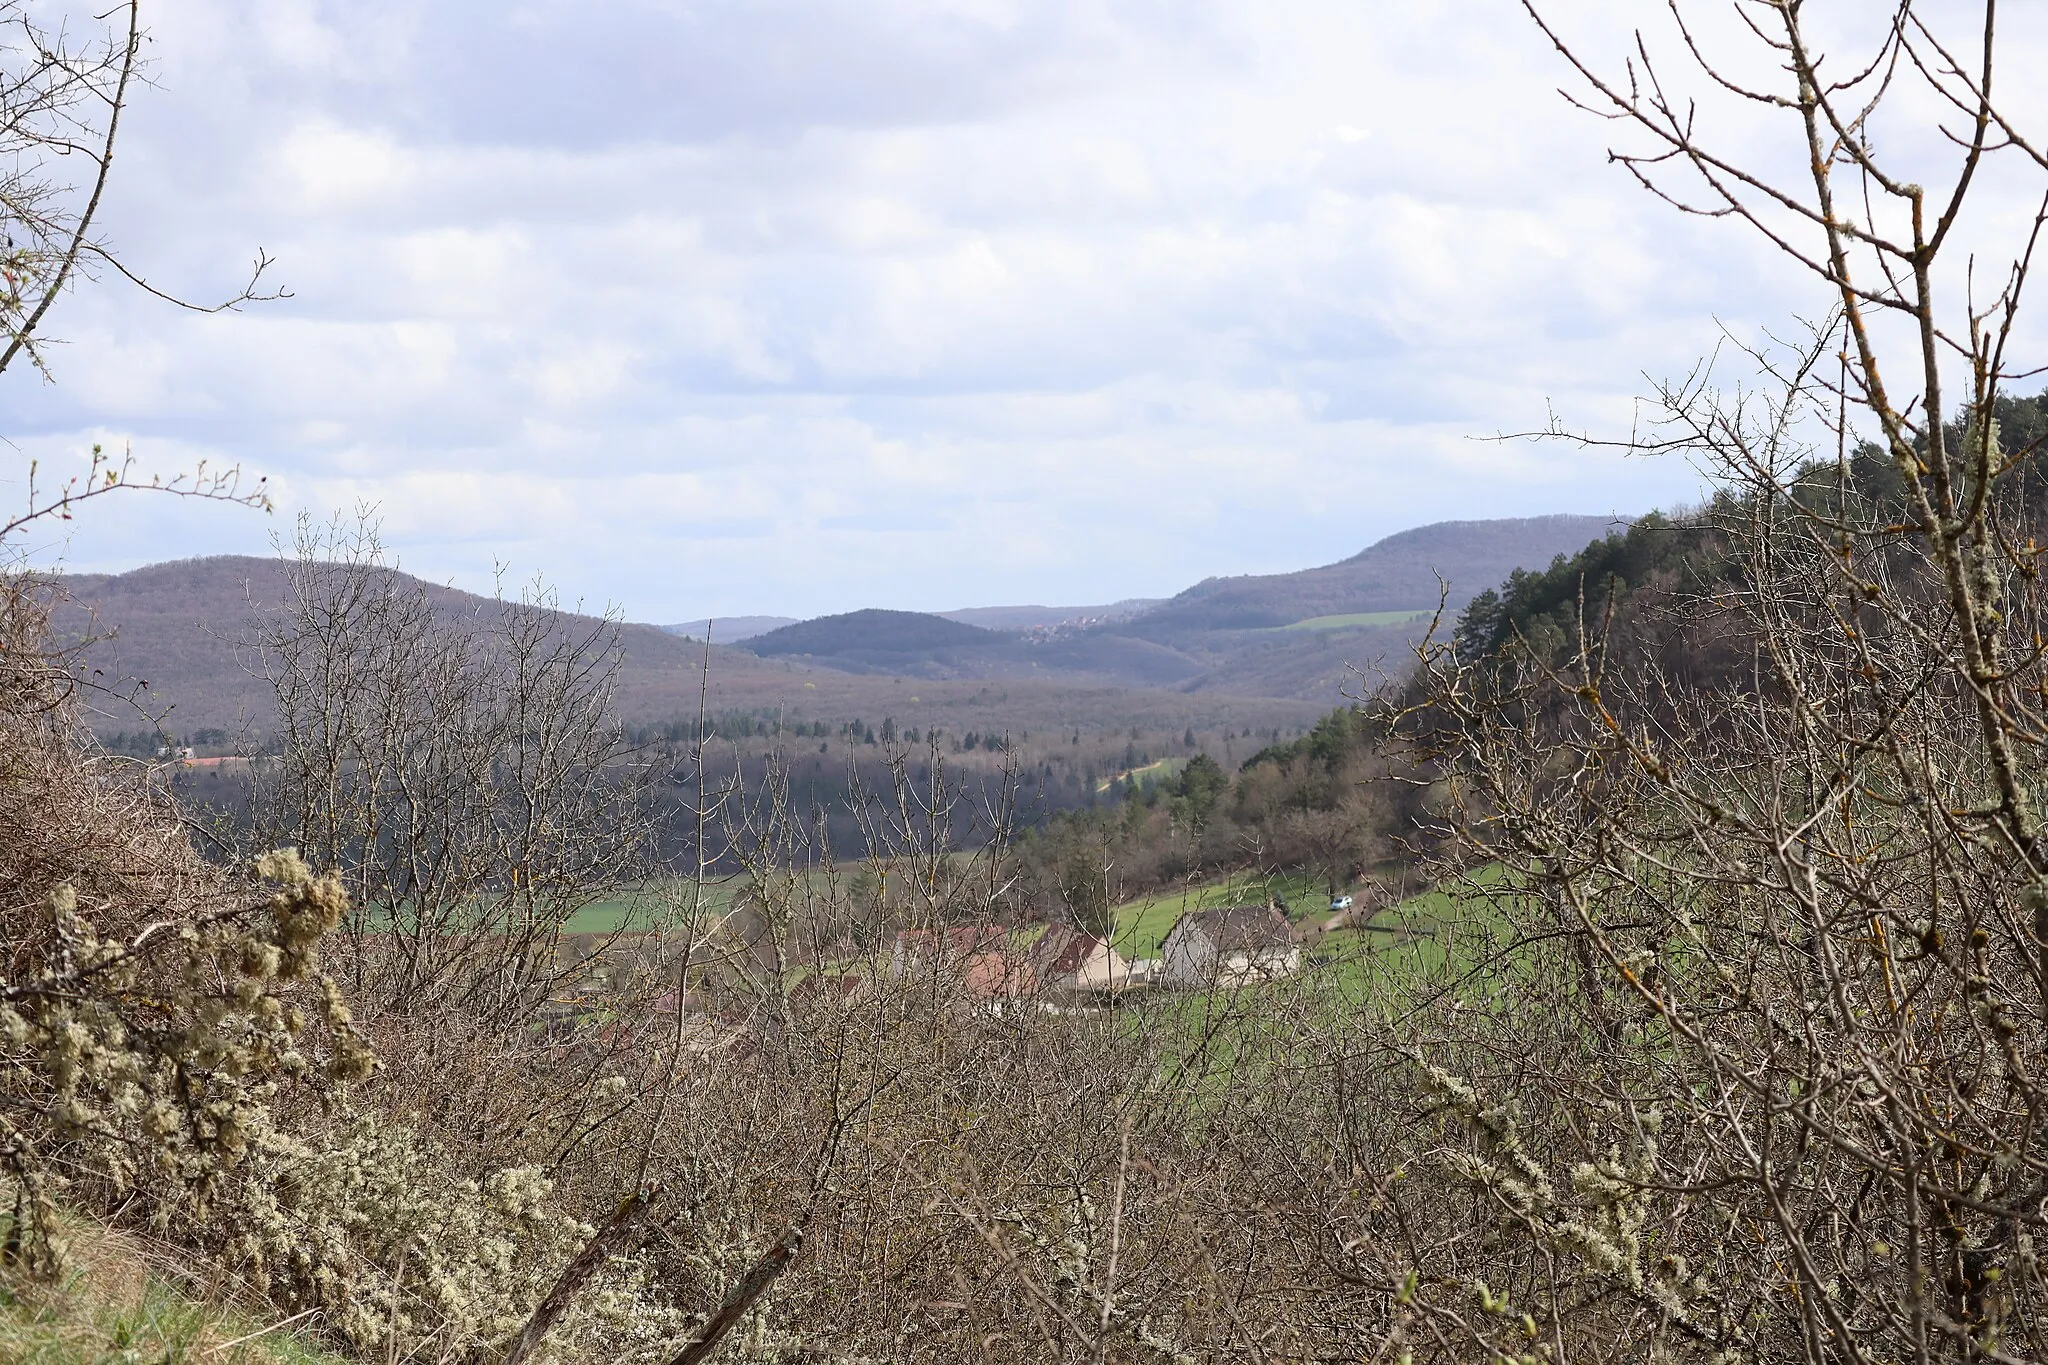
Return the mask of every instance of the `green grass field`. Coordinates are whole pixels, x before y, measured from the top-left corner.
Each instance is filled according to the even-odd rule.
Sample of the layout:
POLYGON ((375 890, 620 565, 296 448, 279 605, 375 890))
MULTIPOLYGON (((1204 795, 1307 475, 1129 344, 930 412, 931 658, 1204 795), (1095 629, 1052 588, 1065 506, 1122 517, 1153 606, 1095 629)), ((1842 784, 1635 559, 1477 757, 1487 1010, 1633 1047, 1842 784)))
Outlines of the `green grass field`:
MULTIPOLYGON (((1370 928, 1341 928, 1307 941, 1304 948, 1315 968, 1342 996, 1353 1000, 1402 994, 1423 983, 1444 981, 1452 972, 1469 969, 1470 948, 1453 947, 1452 925, 1495 918, 1485 893, 1500 884, 1502 870, 1493 864, 1476 870, 1464 885, 1448 884, 1414 895, 1373 915, 1370 928)), ((1116 942, 1120 951, 1133 958, 1155 957, 1174 924, 1188 911, 1264 902, 1275 893, 1285 900, 1296 923, 1319 925, 1330 920, 1327 884, 1304 873, 1269 876, 1243 875, 1200 882, 1134 899, 1118 908, 1116 942)))
MULTIPOLYGON (((650 885, 632 894, 591 903, 579 909, 564 925, 565 934, 608 934, 616 932, 644 930, 675 916, 679 908, 689 906, 689 883, 678 881, 650 885)), ((704 889, 705 906, 714 913, 721 913, 729 908, 737 892, 737 884, 731 881, 708 884, 704 889)))
POLYGON ((1471 871, 1457 881, 1435 887, 1404 900, 1396 908, 1401 914, 1441 922, 1472 913, 1486 906, 1484 893, 1501 886, 1506 871, 1498 864, 1488 863, 1471 871))
POLYGON ((1392 974, 1380 983, 1409 989, 1428 983, 1441 984, 1478 968, 1488 953, 1485 943, 1497 933, 1504 942, 1508 928, 1490 897, 1502 889, 1504 870, 1497 864, 1486 864, 1458 879, 1417 894, 1374 916, 1372 930, 1348 929, 1331 933, 1316 946, 1316 953, 1336 955, 1340 972, 1356 978, 1361 987, 1373 973, 1392 974))
POLYGON ((1305 631, 1329 631, 1403 624, 1426 619, 1433 613, 1427 609, 1403 609, 1398 610, 1321 616, 1307 619, 1282 626, 1263 628, 1270 631, 1298 632, 1305 631))
MULTIPOLYGON (((1307 873, 1237 874, 1153 892, 1118 906, 1116 939, 1119 950, 1132 957, 1154 957, 1174 923, 1188 911, 1246 904, 1262 904, 1276 894, 1287 903, 1291 920, 1317 925, 1329 919, 1327 884, 1307 873)), ((689 891, 686 881, 649 886, 631 895, 599 901, 580 909, 564 927, 567 934, 605 934, 646 929, 672 914, 689 891)), ((1375 925, 1440 925, 1473 914, 1484 903, 1465 889, 1453 887, 1422 892, 1375 916, 1375 925)), ((728 909, 738 892, 737 882, 725 881, 705 887, 706 904, 716 913, 728 909)), ((1323 941, 1337 947, 1357 941, 1370 945, 1389 941, 1386 933, 1341 930, 1323 941)), ((1500 869, 1490 866, 1473 873, 1472 882, 1483 888, 1499 883, 1500 869)), ((1141 775, 1184 762, 1170 758, 1140 771, 1141 775)))

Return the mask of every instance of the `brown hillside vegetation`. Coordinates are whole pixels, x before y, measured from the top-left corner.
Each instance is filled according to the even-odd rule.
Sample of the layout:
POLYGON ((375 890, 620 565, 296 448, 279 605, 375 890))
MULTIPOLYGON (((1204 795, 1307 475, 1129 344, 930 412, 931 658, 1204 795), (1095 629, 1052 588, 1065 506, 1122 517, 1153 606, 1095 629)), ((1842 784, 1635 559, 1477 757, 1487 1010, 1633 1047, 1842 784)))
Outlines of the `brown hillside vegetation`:
MULTIPOLYGON (((226 556, 155 565, 118 575, 72 575, 63 581, 72 603, 58 614, 57 630, 67 641, 103 636, 85 653, 85 663, 118 687, 146 681, 135 701, 152 714, 175 708, 165 726, 175 734, 210 728, 235 733, 246 719, 261 728, 271 704, 267 685, 248 671, 253 662, 236 644, 251 637, 253 619, 282 602, 286 570, 279 560, 226 556)), ((1327 701, 1255 700, 1033 678, 920 680, 913 687, 897 675, 848 673, 813 663, 763 659, 745 650, 714 645, 709 648, 709 708, 815 720, 896 717, 901 724, 957 730, 1054 729, 1073 724, 1170 730, 1304 725, 1336 698, 1334 686, 1327 701)), ((696 714, 703 684, 706 648, 655 627, 625 624, 617 626, 624 657, 618 700, 622 717, 633 723, 657 723, 696 714)), ((491 611, 492 600, 450 588, 422 585, 450 618, 491 611)), ((140 710, 100 701, 95 723, 106 730, 142 729, 140 710)), ((564 619, 594 624, 594 618, 567 612, 564 619)), ((417 586, 409 576, 394 574, 394 581, 417 586)))
POLYGON ((1442 522, 1395 534, 1336 564, 1292 573, 1210 578, 1133 618, 1127 629, 1148 638, 1165 640, 1187 631, 1230 631, 1278 627, 1330 615, 1434 608, 1446 589, 1454 608, 1517 569, 1536 569, 1606 533, 1618 520, 1611 516, 1554 516, 1442 522))
MULTIPOLYGON (((1021 635, 925 614, 872 611, 787 625, 731 646, 706 647, 658 627, 616 623, 624 661, 617 703, 629 724, 660 723, 696 713, 708 660, 711 709, 834 721, 887 714, 920 729, 1019 731, 1085 726, 1204 731, 1303 726, 1380 670, 1403 671, 1419 628, 1415 623, 1339 624, 1301 631, 1273 629, 1313 617, 1436 607, 1440 572, 1453 583, 1452 609, 1515 569, 1538 568, 1607 528, 1600 518, 1552 517, 1445 524, 1399 534, 1338 565, 1286 575, 1214 580, 1130 617, 1095 626, 1021 635)), ((66 639, 95 641, 84 660, 138 705, 108 705, 96 724, 108 731, 144 730, 146 717, 175 709, 169 732, 262 730, 270 701, 245 648, 258 617, 275 613, 287 594, 283 560, 224 556, 154 565, 117 575, 69 575, 56 629, 66 639)), ((394 586, 422 587, 448 619, 489 615, 493 600, 384 569, 394 586)), ((577 609, 563 609, 565 630, 595 618, 577 609)))

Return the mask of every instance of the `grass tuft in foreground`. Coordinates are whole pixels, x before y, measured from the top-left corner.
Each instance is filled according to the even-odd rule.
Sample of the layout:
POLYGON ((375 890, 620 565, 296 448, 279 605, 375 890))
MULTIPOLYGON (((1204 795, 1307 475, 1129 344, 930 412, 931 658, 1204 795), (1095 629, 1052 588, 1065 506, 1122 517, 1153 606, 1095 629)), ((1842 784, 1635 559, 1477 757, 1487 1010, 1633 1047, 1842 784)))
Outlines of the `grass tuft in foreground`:
POLYGON ((341 1365, 342 1358, 321 1349, 299 1330, 307 1324, 263 1319, 214 1301, 181 1281, 171 1257, 130 1236, 97 1228, 73 1232, 70 1267, 59 1285, 38 1285, 0 1267, 0 1360, 10 1365, 341 1365))

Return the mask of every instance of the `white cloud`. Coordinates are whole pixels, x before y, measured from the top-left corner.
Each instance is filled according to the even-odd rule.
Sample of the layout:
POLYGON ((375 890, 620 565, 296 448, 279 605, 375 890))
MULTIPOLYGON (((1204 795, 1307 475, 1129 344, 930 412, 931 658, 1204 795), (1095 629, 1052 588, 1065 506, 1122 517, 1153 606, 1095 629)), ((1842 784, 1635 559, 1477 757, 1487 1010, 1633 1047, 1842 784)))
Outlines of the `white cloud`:
MULTIPOLYGON (((1334 560, 1393 530, 1442 517, 1637 510, 1693 492, 1691 470, 1475 438, 1540 425, 1553 402, 1576 422, 1627 422, 1631 396, 1713 346, 1717 317, 1741 331, 1815 304, 1810 285, 1728 226, 1681 219, 1649 202, 1603 159, 1609 129, 1563 106, 1557 58, 1510 4, 1482 0, 1391 6, 1239 0, 527 0, 190 0, 157 16, 158 89, 138 102, 109 232, 153 278, 198 295, 223 292, 259 243, 295 297, 227 317, 193 319, 107 283, 65 301, 54 388, 9 375, 7 419, 24 451, 65 451, 114 432, 162 466, 204 455, 272 472, 289 510, 377 502, 409 566, 480 587, 501 559, 643 619, 1161 594, 1213 573, 1278 570, 1334 560)), ((260 544, 269 528, 253 518, 161 508, 108 515, 72 544, 77 563, 111 564, 260 544)), ((1587 0, 1566 14, 1576 31, 1613 36, 1608 12, 1587 0)), ((1750 146, 1762 116, 1742 112, 1730 135, 1750 146)))

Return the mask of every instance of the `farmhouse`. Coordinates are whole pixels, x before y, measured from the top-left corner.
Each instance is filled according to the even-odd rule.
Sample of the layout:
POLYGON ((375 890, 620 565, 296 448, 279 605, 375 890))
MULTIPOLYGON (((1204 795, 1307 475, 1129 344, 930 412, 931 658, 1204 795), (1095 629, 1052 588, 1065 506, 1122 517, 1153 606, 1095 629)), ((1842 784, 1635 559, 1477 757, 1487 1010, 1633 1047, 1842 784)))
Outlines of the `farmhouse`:
POLYGON ((1167 983, 1179 986, 1233 985, 1290 975, 1300 967, 1300 949, 1283 914, 1271 906, 1243 906, 1187 913, 1175 924, 1162 946, 1162 971, 1167 983))
POLYGON ((895 939, 890 972, 891 978, 900 978, 918 971, 937 972, 957 977, 967 998, 979 1001, 996 1001, 1034 994, 1038 983, 1028 964, 1011 956, 1007 931, 997 924, 900 931, 895 939))
POLYGON ((1144 982, 1134 965, 1104 939, 1063 925, 1054 925, 1029 949, 1025 960, 1041 989, 1068 992, 1111 992, 1144 982))

